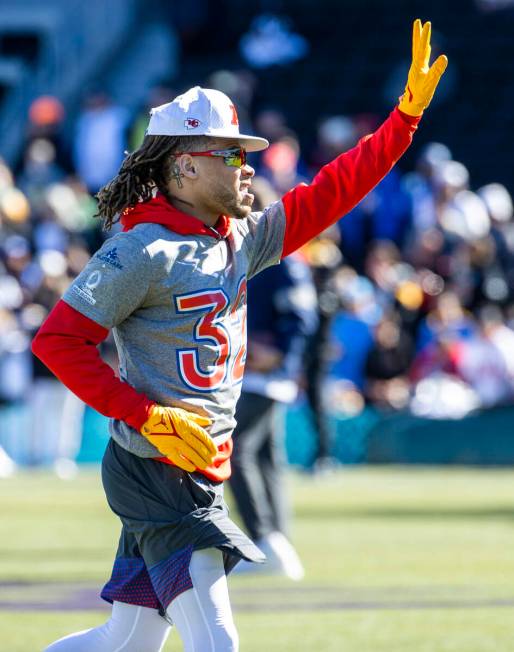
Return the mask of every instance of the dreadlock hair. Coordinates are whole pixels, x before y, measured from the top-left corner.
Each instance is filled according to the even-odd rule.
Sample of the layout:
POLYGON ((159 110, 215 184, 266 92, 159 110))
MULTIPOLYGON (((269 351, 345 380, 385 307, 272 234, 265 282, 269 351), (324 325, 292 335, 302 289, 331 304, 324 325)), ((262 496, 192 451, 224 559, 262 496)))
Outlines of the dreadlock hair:
POLYGON ((197 136, 177 136, 147 135, 138 149, 126 156, 116 177, 100 189, 96 196, 98 203, 98 211, 95 216, 100 217, 104 223, 104 229, 108 230, 118 221, 123 210, 140 202, 148 201, 153 197, 156 189, 168 197, 168 185, 171 179, 175 177, 180 181, 174 168, 174 152, 193 151, 205 146, 208 141, 207 137, 197 136))

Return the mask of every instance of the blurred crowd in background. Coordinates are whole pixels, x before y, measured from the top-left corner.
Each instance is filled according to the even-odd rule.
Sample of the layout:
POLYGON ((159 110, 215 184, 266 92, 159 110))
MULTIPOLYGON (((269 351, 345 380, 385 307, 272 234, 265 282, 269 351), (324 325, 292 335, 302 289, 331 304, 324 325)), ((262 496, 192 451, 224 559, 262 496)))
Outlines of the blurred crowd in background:
MULTIPOLYGON (((446 145, 432 142, 421 150, 414 170, 401 174, 396 168, 354 211, 300 252, 310 266, 317 291, 320 325, 310 350, 321 360, 327 405, 345 415, 358 414, 368 403, 385 410, 412 409, 416 414, 440 417, 461 416, 473 409, 510 401, 514 394, 514 359, 508 354, 514 347, 514 228, 512 200, 506 188, 494 183, 475 189, 464 164, 454 160, 446 145)), ((24 400, 36 384, 51 375, 30 355, 30 338, 70 282, 109 233, 102 232, 94 198, 98 189, 115 175, 126 150, 136 148, 143 136, 148 109, 131 117, 123 107, 113 105, 105 94, 98 92, 87 97, 75 124, 72 146, 64 146, 60 132, 65 110, 54 97, 40 97, 31 106, 25 151, 17 171, 0 164, 0 399, 4 404, 24 400)), ((256 169, 254 186, 259 204, 269 204, 299 182, 309 181, 321 165, 351 147, 378 123, 378 118, 334 115, 319 123, 316 146, 310 151, 301 148, 299 139, 278 110, 265 109, 252 118, 256 132, 270 140, 271 148, 249 160, 256 169)), ((232 94, 248 124, 249 89, 244 75, 220 70, 208 82, 232 94)), ((148 99, 149 106, 172 98, 174 90, 158 87, 148 99)))
MULTIPOLYGON (((84 407, 30 353, 31 338, 55 303, 92 254, 116 229, 106 234, 96 214, 95 193, 116 174, 125 152, 135 150, 143 140, 150 108, 165 103, 194 83, 224 91, 236 103, 242 130, 268 138, 270 148, 248 159, 257 172, 253 184, 257 206, 266 206, 300 182, 309 182, 322 165, 350 148, 381 123, 403 84, 406 69, 388 40, 388 56, 398 64, 382 75, 386 87, 376 94, 376 76, 368 77, 370 69, 382 65, 378 51, 373 53, 373 67, 365 58, 356 63, 348 51, 336 64, 341 83, 333 84, 333 61, 323 49, 327 16, 316 16, 309 38, 286 15, 269 10, 275 3, 259 3, 251 19, 234 12, 232 0, 217 3, 199 0, 183 6, 152 0, 160 28, 168 22, 178 36, 181 72, 150 88, 144 104, 137 109, 114 100, 100 83, 84 92, 81 105, 66 105, 53 95, 37 96, 20 120, 26 125, 23 151, 10 166, 0 160, 0 411, 3 427, 11 406, 28 405, 29 420, 2 429, 16 434, 22 428, 30 442, 25 460, 35 464, 50 459, 72 460, 80 443, 84 407), (296 102, 287 105, 284 81, 291 70, 310 71, 316 91, 314 98, 305 84, 296 84, 296 102), (366 111, 372 103, 377 113, 356 114, 354 109, 362 100, 366 111), (226 68, 212 72, 211 53, 215 55, 226 68), (219 40, 220 29, 234 36, 219 40), (62 414, 56 427, 55 413, 62 414)), ((317 298, 318 326, 306 348, 300 401, 308 401, 323 450, 327 453, 327 414, 351 418, 370 408, 383 413, 402 411, 433 418, 459 418, 477 409, 510 403, 514 394, 514 308, 514 232, 513 203, 508 189, 485 174, 504 141, 481 152, 467 130, 480 116, 477 103, 461 93, 467 75, 463 56, 450 66, 432 112, 431 132, 448 136, 460 118, 459 152, 470 151, 468 164, 488 182, 478 187, 463 161, 456 160, 446 143, 417 140, 405 159, 351 213, 299 252, 309 267, 317 298), (455 108, 449 121, 445 110, 450 98, 455 108)), ((508 24, 511 1, 482 0, 466 13, 470 30, 481 15, 499 13, 498 24, 489 19, 489 29, 508 24)), ((375 35, 356 34, 346 25, 347 34, 363 39, 362 51, 374 45, 375 35)), ((107 340, 102 353, 115 367, 116 357, 112 340, 107 340)), ((312 15, 308 3, 300 3, 297 23, 312 15)), ((468 48, 470 41, 455 35, 454 47, 468 48)), ((441 21, 450 15, 443 2, 437 9, 441 21)), ((508 113, 502 113, 502 126, 507 130, 511 104, 508 113)), ((395 27, 396 18, 389 12, 383 16, 395 27)), ((490 129, 481 139, 493 137, 490 129)))

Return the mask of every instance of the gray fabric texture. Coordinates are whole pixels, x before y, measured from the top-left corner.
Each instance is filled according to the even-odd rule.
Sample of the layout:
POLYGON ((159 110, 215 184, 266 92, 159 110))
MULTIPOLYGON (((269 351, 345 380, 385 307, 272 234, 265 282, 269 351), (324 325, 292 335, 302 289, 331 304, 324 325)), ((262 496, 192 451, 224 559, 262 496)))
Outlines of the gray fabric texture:
MULTIPOLYGON (((149 223, 139 224, 128 232, 118 234, 107 240, 62 297, 70 306, 113 332, 119 355, 119 374, 121 379, 160 404, 180 407, 210 417, 212 422, 209 432, 219 446, 230 437, 235 425, 234 415, 241 388, 240 376, 235 382, 235 369, 246 344, 244 317, 246 309, 246 294, 242 289, 247 279, 269 266, 279 263, 284 240, 285 216, 282 202, 276 202, 261 213, 255 213, 245 220, 232 219, 232 231, 225 240, 203 235, 180 235, 160 225, 149 223)), ((122 421, 111 420, 110 435, 124 448, 141 457, 159 457, 159 452, 141 435, 122 421)))

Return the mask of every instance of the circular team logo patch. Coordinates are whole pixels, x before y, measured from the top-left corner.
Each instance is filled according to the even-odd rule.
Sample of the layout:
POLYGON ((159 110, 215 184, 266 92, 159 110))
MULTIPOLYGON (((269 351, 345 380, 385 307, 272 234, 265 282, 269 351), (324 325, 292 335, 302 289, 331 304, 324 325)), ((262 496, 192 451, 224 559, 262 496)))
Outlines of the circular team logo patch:
POLYGON ((94 290, 99 284, 101 280, 102 276, 101 272, 97 270, 91 273, 86 281, 86 287, 91 290, 94 290))

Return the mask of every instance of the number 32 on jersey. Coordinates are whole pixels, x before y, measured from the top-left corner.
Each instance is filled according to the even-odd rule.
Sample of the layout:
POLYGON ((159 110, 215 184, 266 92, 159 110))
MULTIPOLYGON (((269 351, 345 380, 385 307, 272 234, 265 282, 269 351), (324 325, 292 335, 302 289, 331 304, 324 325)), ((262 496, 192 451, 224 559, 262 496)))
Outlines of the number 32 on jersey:
POLYGON ((239 283, 235 302, 229 307, 229 298, 221 288, 205 290, 183 295, 175 296, 175 305, 178 313, 200 313, 201 315, 194 325, 192 339, 198 346, 177 350, 177 365, 182 381, 189 387, 197 391, 210 392, 219 388, 228 380, 232 385, 242 381, 246 354, 246 280, 243 276, 239 283), (202 344, 211 349, 213 343, 217 351, 216 360, 205 368, 201 366, 199 350, 202 344))

